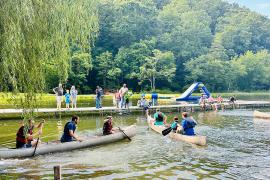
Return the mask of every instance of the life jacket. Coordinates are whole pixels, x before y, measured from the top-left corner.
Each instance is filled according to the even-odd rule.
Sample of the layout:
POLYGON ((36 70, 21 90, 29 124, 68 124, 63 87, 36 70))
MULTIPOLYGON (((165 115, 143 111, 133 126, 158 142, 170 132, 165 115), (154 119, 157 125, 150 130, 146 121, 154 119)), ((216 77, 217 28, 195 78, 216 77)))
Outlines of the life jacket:
POLYGON ((187 118, 185 119, 187 123, 187 126, 184 130, 188 129, 193 128, 197 125, 195 121, 194 120, 190 118, 187 118))
POLYGON ((160 122, 163 121, 164 117, 163 117, 162 113, 159 113, 157 119, 155 120, 160 122))
POLYGON ((177 120, 175 121, 174 122, 175 126, 171 128, 174 130, 178 130, 177 129, 178 120, 177 120))
POLYGON ((18 131, 16 135, 16 141, 19 142, 26 144, 27 142, 27 137, 26 139, 24 131, 26 127, 27 129, 27 134, 28 134, 32 135, 33 133, 33 126, 30 128, 23 126, 21 126, 18 131))

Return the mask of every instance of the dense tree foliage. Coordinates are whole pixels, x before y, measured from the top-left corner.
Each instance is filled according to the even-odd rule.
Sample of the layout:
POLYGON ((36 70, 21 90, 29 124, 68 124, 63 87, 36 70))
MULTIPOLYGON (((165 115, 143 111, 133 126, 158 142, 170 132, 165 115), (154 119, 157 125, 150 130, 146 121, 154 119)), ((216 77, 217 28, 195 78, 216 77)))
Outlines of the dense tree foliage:
POLYGON ((107 89, 115 89, 123 83, 127 83, 130 88, 137 91, 143 89, 167 89, 178 91, 194 81, 203 81, 212 91, 243 90, 264 90, 270 88, 269 78, 270 24, 270 19, 235 4, 230 4, 221 0, 146 0, 142 1, 132 0, 58 0, 39 1, 35 0, 15 1, 2 0, 0 4, 0 64, 2 68, 0 72, 1 82, 0 90, 16 90, 22 92, 31 92, 48 91, 60 82, 68 88, 72 85, 77 86, 80 93, 93 93, 96 85, 100 85, 107 89))
POLYGON ((0 90, 10 90, 20 92, 24 92, 25 96, 22 100, 23 106, 33 108, 34 101, 36 92, 42 92, 46 86, 51 86, 47 83, 64 82, 67 80, 70 68, 71 48, 71 44, 75 44, 84 52, 89 54, 91 50, 89 43, 92 45, 98 31, 98 25, 96 1, 92 0, 71 0, 67 1, 63 0, 11 0, 1 0, 0 7, 0 65, 1 69, 0 74, 0 90))

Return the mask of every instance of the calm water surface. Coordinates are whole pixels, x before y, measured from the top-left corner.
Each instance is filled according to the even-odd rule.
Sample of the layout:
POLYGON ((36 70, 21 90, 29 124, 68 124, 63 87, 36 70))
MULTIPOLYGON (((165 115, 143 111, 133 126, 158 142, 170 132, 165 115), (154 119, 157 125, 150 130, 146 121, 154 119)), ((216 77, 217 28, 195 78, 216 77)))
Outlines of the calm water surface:
MULTIPOLYGON (((131 142, 126 140, 112 144, 91 148, 68 152, 45 155, 24 159, 0 160, 0 179, 32 179, 53 179, 53 165, 61 165, 62 171, 63 179, 87 179, 91 178, 104 179, 120 179, 124 178, 133 179, 200 179, 204 178, 209 179, 270 179, 270 121, 265 120, 253 119, 252 114, 252 110, 234 110, 232 111, 218 112, 194 113, 194 117, 198 120, 199 124, 196 128, 197 135, 198 134, 207 136, 207 147, 200 147, 182 142, 177 142, 162 136, 148 129, 144 116, 140 115, 116 115, 114 121, 121 126, 127 126, 133 124, 137 124, 137 135, 133 137, 131 142)), ((15 134, 19 126, 19 120, 10 120, 8 121, 0 121, 0 144, 1 148, 10 147, 14 147, 15 134)), ((78 127, 78 134, 85 135, 93 134, 101 128, 103 121, 103 117, 93 116, 88 117, 81 117, 81 121, 78 127)), ((42 141, 48 141, 58 138, 67 119, 51 119, 46 121, 42 141)), ((167 113, 170 119, 177 114, 171 113, 167 113)), ((270 109, 264 109, 264 111, 270 112, 270 109)))

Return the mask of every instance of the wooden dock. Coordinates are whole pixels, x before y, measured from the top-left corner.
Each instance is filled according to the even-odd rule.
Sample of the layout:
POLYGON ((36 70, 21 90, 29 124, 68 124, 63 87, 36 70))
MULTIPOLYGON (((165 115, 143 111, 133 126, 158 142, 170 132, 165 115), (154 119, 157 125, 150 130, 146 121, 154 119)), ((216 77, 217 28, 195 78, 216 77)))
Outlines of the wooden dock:
MULTIPOLYGON (((58 110, 55 108, 44 108, 36 109, 34 110, 38 116, 42 117, 51 116, 62 116, 76 114, 111 114, 125 112, 141 112, 144 110, 140 107, 134 106, 130 106, 129 110, 125 109, 119 109, 115 107, 103 107, 99 109, 98 109, 94 107, 74 108, 67 109, 65 108, 58 110)), ((218 105, 220 110, 221 108, 228 109, 246 109, 251 108, 253 109, 266 107, 270 107, 270 101, 240 101, 240 100, 233 104, 226 102, 218 105)), ((151 111, 155 111, 156 109, 160 109, 165 112, 173 112, 193 111, 191 112, 198 111, 203 111, 203 110, 199 104, 179 104, 175 105, 167 105, 153 106, 148 109, 151 111)), ((0 109, 0 119, 4 119, 17 118, 21 117, 22 113, 23 113, 23 109, 0 109)), ((205 110, 209 110, 213 109, 212 105, 207 104, 205 110)))

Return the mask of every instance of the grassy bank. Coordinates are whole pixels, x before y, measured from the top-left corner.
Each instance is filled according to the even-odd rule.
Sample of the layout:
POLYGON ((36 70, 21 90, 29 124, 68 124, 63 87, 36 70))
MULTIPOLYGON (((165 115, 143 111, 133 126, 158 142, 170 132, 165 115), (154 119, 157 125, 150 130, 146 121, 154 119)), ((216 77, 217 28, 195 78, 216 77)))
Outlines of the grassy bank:
MULTIPOLYGON (((237 99, 242 100, 269 100, 270 102, 270 92, 253 92, 249 93, 245 92, 236 92, 232 93, 211 93, 214 98, 218 96, 219 94, 224 98, 229 98, 230 96, 235 95, 237 99)), ((20 104, 21 99, 23 96, 23 94, 17 94, 15 95, 11 93, 0 93, 0 108, 4 109, 5 108, 16 108, 16 107, 20 108, 19 106, 15 106, 15 104, 20 104)), ((56 102, 54 94, 39 94, 37 97, 37 105, 39 108, 54 107, 56 102)), ((94 93, 89 95, 79 95, 78 98, 78 106, 81 107, 87 107, 94 106, 95 104, 95 97, 94 93)), ((169 94, 159 94, 159 101, 163 101, 164 102, 169 101, 171 102, 176 98, 180 96, 180 93, 173 93, 169 94), (172 98, 170 99, 167 98, 172 98)), ((103 100, 104 106, 111 106, 112 104, 113 94, 108 94, 104 96, 103 100)), ((135 93, 130 97, 134 104, 141 96, 141 94, 135 93)), ((146 98, 150 100, 151 98, 151 94, 146 94, 146 98)), ((201 95, 196 93, 192 95, 199 96, 201 95)), ((63 108, 65 105, 63 101, 63 103, 63 108)))

